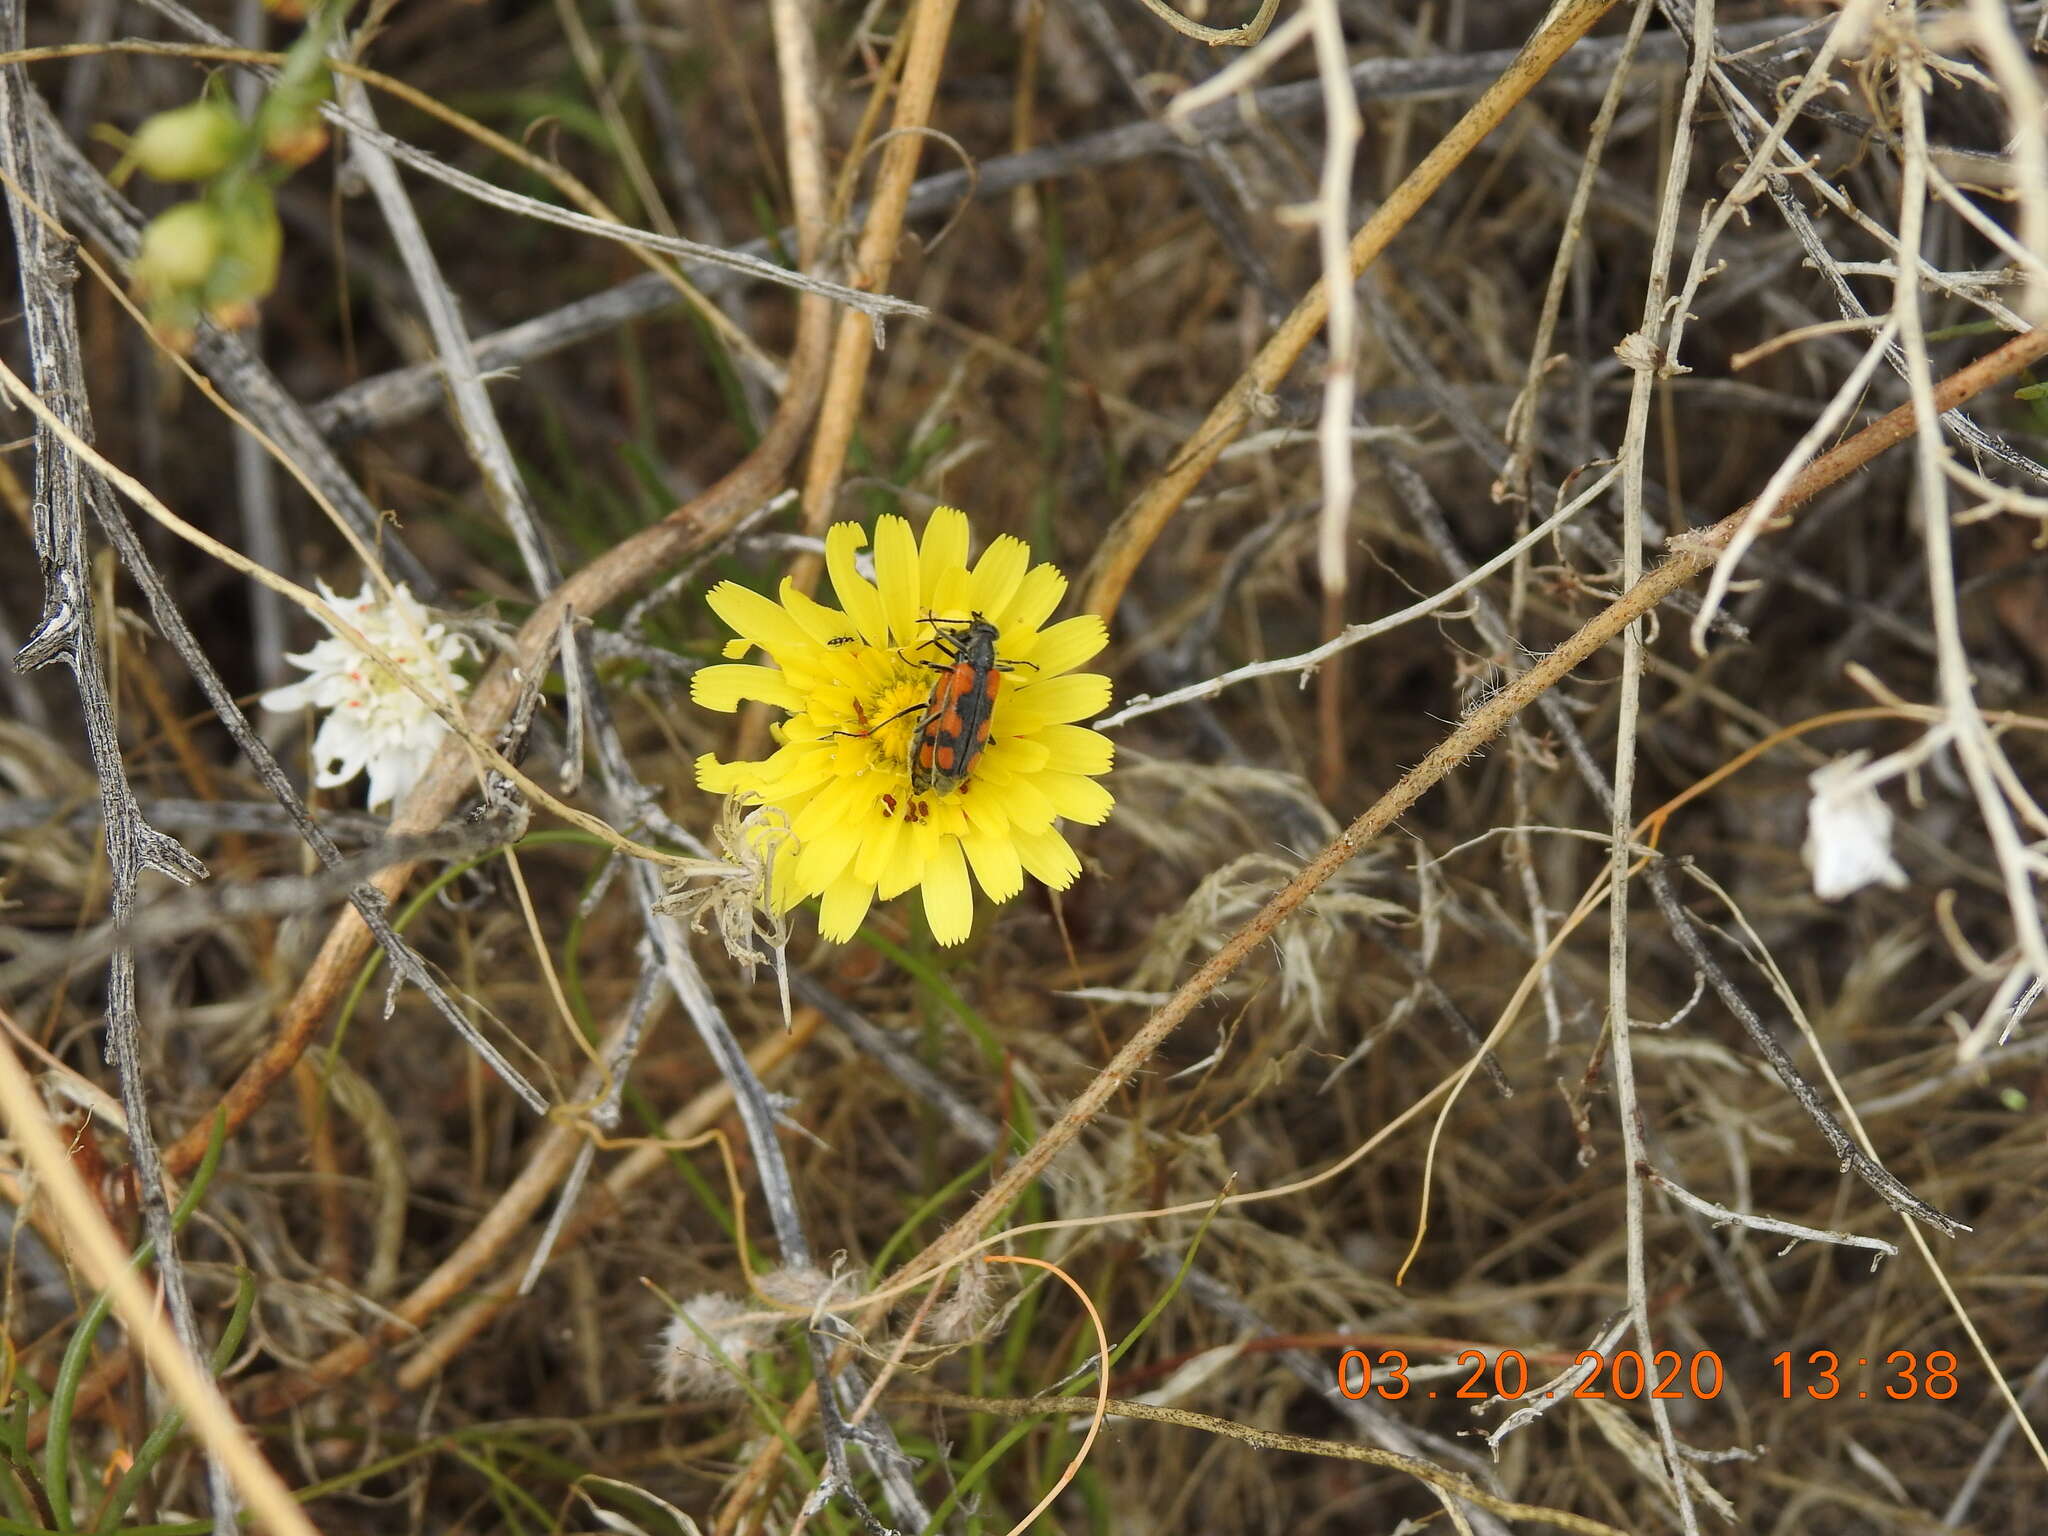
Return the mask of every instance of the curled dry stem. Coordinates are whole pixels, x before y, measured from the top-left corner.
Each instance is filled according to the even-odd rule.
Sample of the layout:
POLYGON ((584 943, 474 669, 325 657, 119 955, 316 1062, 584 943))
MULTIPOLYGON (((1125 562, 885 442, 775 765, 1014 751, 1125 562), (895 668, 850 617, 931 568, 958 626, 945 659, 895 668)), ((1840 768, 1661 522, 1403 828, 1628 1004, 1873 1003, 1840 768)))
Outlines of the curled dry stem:
POLYGON ((1233 28, 1215 28, 1191 20, 1160 0, 1141 0, 1147 9, 1181 34, 1212 47, 1231 46, 1248 46, 1258 43, 1266 34, 1278 9, 1278 0, 1261 0, 1257 11, 1249 21, 1233 28))

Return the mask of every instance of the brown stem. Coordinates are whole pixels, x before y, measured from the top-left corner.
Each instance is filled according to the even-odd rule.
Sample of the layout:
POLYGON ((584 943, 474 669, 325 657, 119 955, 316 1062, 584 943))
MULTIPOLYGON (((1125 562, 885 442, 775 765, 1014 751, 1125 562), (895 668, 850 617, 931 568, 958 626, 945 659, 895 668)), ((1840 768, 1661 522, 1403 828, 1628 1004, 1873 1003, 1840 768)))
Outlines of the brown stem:
MULTIPOLYGON (((957 0, 921 0, 907 25, 912 29, 894 116, 848 285, 870 292, 885 286, 893 266, 938 84, 957 0)), ((840 317, 803 488, 804 531, 820 536, 830 519, 875 348, 872 321, 866 316, 849 312, 840 317)), ((815 555, 804 555, 792 566, 792 580, 805 592, 814 589, 821 563, 815 555)))

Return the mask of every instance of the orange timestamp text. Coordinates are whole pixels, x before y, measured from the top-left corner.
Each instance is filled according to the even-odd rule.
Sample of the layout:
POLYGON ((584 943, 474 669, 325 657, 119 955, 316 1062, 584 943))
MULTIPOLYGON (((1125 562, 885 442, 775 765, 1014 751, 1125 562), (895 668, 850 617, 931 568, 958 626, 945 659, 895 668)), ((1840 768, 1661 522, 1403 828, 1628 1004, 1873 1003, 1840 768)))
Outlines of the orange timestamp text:
MULTIPOLYGON (((1822 1348, 1799 1360, 1787 1349, 1773 1358, 1779 1397, 1826 1400, 1841 1396, 1947 1400, 1958 1391, 1958 1358, 1950 1351, 1894 1351, 1876 1361, 1862 1355, 1849 1366, 1835 1353, 1822 1348), (1854 1375, 1875 1366, 1885 1373, 1875 1380, 1854 1375)), ((1721 1357, 1710 1349, 1683 1354, 1675 1350, 1657 1350, 1648 1360, 1636 1349, 1607 1353, 1585 1349, 1553 1387, 1540 1390, 1540 1397, 1633 1400, 1637 1398, 1711 1400, 1719 1395, 1727 1379, 1721 1357)), ((1476 1349, 1461 1351, 1455 1364, 1467 1374, 1441 1389, 1420 1388, 1410 1377, 1410 1358, 1400 1349, 1386 1349, 1375 1355, 1353 1348, 1338 1357, 1336 1376, 1337 1391, 1350 1400, 1376 1396, 1395 1401, 1412 1395, 1470 1400, 1517 1400, 1533 1395, 1529 1366, 1523 1353, 1513 1348, 1490 1353, 1476 1349)))
POLYGON ((1873 1387, 1885 1397, 1900 1401, 1923 1398, 1946 1401, 1958 1392, 1958 1359, 1954 1353, 1943 1348, 1922 1353, 1896 1349, 1878 1360, 1862 1355, 1849 1363, 1830 1350, 1818 1348, 1796 1363, 1792 1351, 1782 1351, 1771 1360, 1779 1373, 1780 1397, 1791 1399, 1802 1387, 1804 1396, 1821 1401, 1843 1396, 1867 1398, 1877 1395, 1873 1387), (1874 1368, 1884 1373, 1874 1380, 1866 1374, 1874 1368))
MULTIPOLYGON (((1572 1370, 1584 1372, 1577 1381, 1545 1390, 1543 1396, 1593 1399, 1642 1397, 1711 1399, 1719 1395, 1725 1380, 1721 1359, 1714 1351, 1698 1351, 1687 1357, 1674 1350, 1657 1350, 1647 1363, 1640 1352, 1626 1349, 1610 1355, 1587 1349, 1577 1355, 1572 1370)), ((1523 1398, 1531 1393, 1529 1366, 1523 1352, 1509 1348, 1493 1354, 1470 1348, 1457 1355, 1457 1366, 1471 1368, 1463 1381, 1446 1391, 1428 1390, 1421 1395, 1471 1400, 1523 1398)), ((1393 1400, 1408 1396, 1413 1385, 1409 1379, 1410 1362, 1404 1351, 1388 1349, 1373 1357, 1359 1349, 1345 1351, 1338 1361, 1337 1384, 1340 1394, 1355 1399, 1375 1395, 1393 1400)))

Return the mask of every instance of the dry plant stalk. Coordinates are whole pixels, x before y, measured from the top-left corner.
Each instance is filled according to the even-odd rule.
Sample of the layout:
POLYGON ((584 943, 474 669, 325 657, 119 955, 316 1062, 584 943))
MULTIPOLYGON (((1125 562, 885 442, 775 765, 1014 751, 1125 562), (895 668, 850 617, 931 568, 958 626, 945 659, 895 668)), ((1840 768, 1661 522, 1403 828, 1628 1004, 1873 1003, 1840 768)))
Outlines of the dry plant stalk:
POLYGON ((112 1294, 115 1309, 156 1375, 190 1416, 209 1448, 219 1456, 250 1506, 279 1536, 315 1536, 315 1529, 230 1410, 216 1384, 203 1375, 158 1311, 150 1289, 135 1271, 95 1197, 72 1163, 72 1154, 50 1124, 34 1085, 9 1042, 0 1038, 0 1104, 12 1136, 40 1180, 40 1188, 61 1211, 66 1234, 91 1284, 112 1294))

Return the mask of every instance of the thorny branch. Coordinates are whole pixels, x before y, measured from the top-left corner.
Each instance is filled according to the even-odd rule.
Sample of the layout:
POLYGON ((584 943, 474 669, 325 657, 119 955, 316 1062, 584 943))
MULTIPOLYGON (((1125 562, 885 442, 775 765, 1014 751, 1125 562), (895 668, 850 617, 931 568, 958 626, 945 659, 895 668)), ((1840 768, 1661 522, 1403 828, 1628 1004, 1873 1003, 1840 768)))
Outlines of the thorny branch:
MULTIPOLYGON (((196 1367, 206 1360, 170 1215, 163 1170, 151 1122, 135 990, 136 950, 124 932, 133 917, 142 873, 150 868, 185 885, 207 876, 205 865, 145 819, 127 777, 112 693, 108 685, 86 544, 84 506, 111 494, 40 421, 35 436, 33 539, 43 578, 43 614, 14 662, 24 672, 60 661, 69 667, 77 688, 88 748, 100 781, 113 942, 108 967, 105 1026, 107 1058, 116 1070, 127 1127, 136 1195, 179 1343, 196 1367)), ((78 271, 69 250, 42 224, 38 210, 48 194, 31 135, 24 70, 17 64, 0 67, 0 156, 4 160, 23 302, 23 319, 34 382, 75 433, 92 434, 71 288, 78 271)), ((235 1531, 238 1498, 224 1463, 210 1456, 207 1480, 216 1536, 235 1531)), ((0 7, 0 39, 18 48, 26 26, 22 6, 9 0, 0 7)), ((68 1489, 54 1489, 54 1496, 68 1502, 68 1489)))

